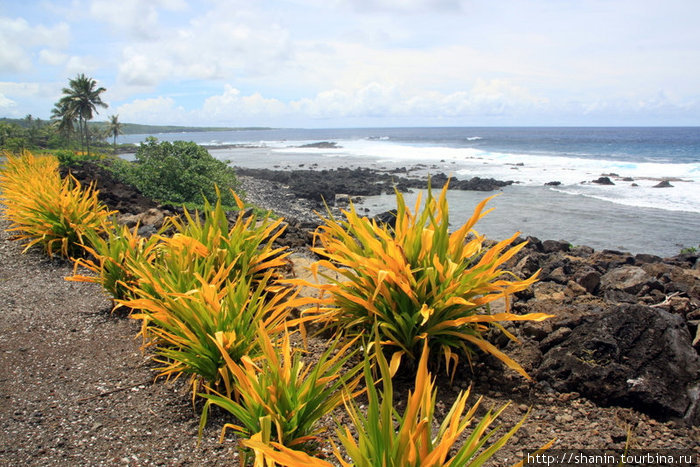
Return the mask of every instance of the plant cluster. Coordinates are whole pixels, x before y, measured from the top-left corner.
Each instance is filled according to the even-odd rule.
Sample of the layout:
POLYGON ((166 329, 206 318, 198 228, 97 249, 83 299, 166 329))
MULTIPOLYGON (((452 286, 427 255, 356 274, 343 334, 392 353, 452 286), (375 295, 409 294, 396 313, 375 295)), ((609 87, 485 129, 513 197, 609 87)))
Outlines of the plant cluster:
POLYGON ((9 230, 17 233, 16 239, 28 241, 25 250, 39 243, 50 256, 57 253, 65 258, 83 255, 82 245, 88 242, 88 236, 94 233, 98 236, 104 232, 104 226, 111 213, 97 198, 98 192, 93 185, 84 188, 72 175, 62 179, 58 171, 58 159, 52 156, 35 156, 27 151, 18 156, 6 152, 4 164, 0 168, 0 182, 2 186, 2 199, 5 204, 3 213, 12 223, 9 230))
MULTIPOLYGON (((354 427, 338 426, 338 435, 351 464, 336 447, 333 453, 343 467, 443 467, 480 466, 490 459, 520 428, 527 418, 527 414, 514 427, 494 441, 498 427, 490 428, 507 406, 503 406, 495 411, 489 409, 479 421, 475 421, 477 411, 481 403, 481 398, 465 412, 470 389, 460 393, 435 433, 434 430, 436 397, 435 381, 428 370, 429 348, 425 342, 417 368, 413 391, 409 393, 406 407, 402 415, 394 408, 394 397, 390 368, 381 351, 371 357, 367 355, 363 364, 364 376, 368 400, 367 408, 363 411, 350 397, 346 397, 345 406, 354 427), (377 390, 378 381, 372 375, 372 361, 378 366, 383 390, 377 390), (455 449, 457 440, 471 424, 475 424, 459 448, 455 449)), ((242 443, 254 450, 257 456, 284 466, 332 467, 332 463, 311 457, 280 442, 268 442, 258 435, 242 443)))
POLYGON ((503 409, 485 414, 459 449, 456 442, 475 417, 478 403, 466 411, 467 393, 460 395, 438 430, 434 432, 435 383, 428 371, 428 356, 433 348, 441 353, 448 367, 458 364, 459 354, 481 350, 496 356, 524 375, 524 371, 487 340, 486 326, 501 327, 499 321, 547 318, 539 314, 489 313, 488 303, 529 286, 536 277, 520 280, 500 268, 520 247, 506 250, 512 238, 485 249, 481 235, 468 238, 486 203, 479 205, 469 223, 449 234, 445 189, 436 200, 430 191, 422 214, 412 214, 397 193, 398 213, 395 229, 359 217, 352 207, 342 222, 330 217, 317 233, 317 253, 326 257, 313 267, 324 266, 341 274, 344 280, 329 279, 329 284, 317 286, 327 297, 299 299, 297 280, 282 280, 281 269, 289 252, 272 244, 283 230, 282 221, 243 211, 243 204, 233 192, 230 196, 240 209, 235 219, 229 219, 217 188, 215 205, 204 201, 204 209, 169 220, 161 231, 147 239, 113 221, 97 201, 94 187, 83 188, 70 178, 59 179, 56 158, 36 158, 27 153, 21 157, 9 156, 0 173, 6 214, 32 243, 42 243, 49 254, 59 250, 66 257, 90 255, 76 261, 76 267, 86 267, 93 275, 76 274, 68 279, 100 283, 119 305, 135 310, 130 316, 141 321, 144 341, 160 364, 160 377, 190 376, 194 396, 205 400, 199 426, 204 427, 212 404, 230 412, 237 422, 224 425, 222 435, 230 428, 240 437, 244 461, 261 465, 331 465, 314 456, 314 443, 320 435, 319 420, 343 404, 354 427, 337 427, 346 454, 336 448, 335 455, 342 466, 481 465, 514 434, 523 421, 497 440, 489 427, 503 409), (338 337, 315 362, 308 359, 301 347, 292 346, 291 332, 313 319, 338 330, 338 337), (417 360, 415 387, 402 416, 393 407, 392 377, 403 357, 417 360), (52 220, 63 218, 76 234, 57 233, 52 220), (367 392, 368 408, 363 412, 353 400, 361 392, 367 392), (37 214, 55 203, 50 215, 37 214), (315 303, 299 315, 297 307, 315 303), (373 375, 373 367, 378 367, 380 382, 373 375), (49 188, 57 190, 52 197, 44 194, 49 188), (356 390, 364 375, 365 389, 356 390), (392 349, 391 363, 383 354, 392 349))
POLYGON ((193 142, 178 141, 174 142, 158 142, 156 138, 150 137, 137 150, 133 164, 124 163, 114 167, 117 176, 140 190, 144 195, 160 201, 177 204, 190 203, 201 205, 204 199, 212 200, 218 197, 216 186, 221 190, 221 197, 223 205, 232 206, 236 204, 231 191, 240 192, 240 186, 234 170, 225 163, 211 156, 207 150, 193 142))
POLYGON ((316 274, 320 265, 337 273, 340 278, 325 276, 328 283, 319 285, 296 280, 291 283, 315 287, 329 295, 318 300, 318 309, 309 312, 325 322, 327 326, 349 336, 364 335, 370 340, 379 339, 384 347, 394 349, 391 361, 392 374, 397 370, 404 356, 416 361, 424 344, 440 350, 448 370, 458 364, 460 351, 469 357, 475 348, 498 358, 511 368, 528 377, 517 363, 488 341, 486 331, 494 325, 512 339, 516 339, 499 324, 504 321, 543 320, 550 316, 540 313, 521 315, 508 312, 490 313, 489 304, 498 299, 508 300, 509 296, 530 286, 536 279, 537 274, 522 281, 500 267, 526 244, 522 243, 505 251, 519 233, 488 248, 484 247, 484 237, 473 230, 475 223, 489 211, 483 212, 488 198, 477 206, 470 220, 450 234, 446 183, 438 199, 434 198, 429 188, 424 210, 419 214, 421 199, 419 195, 413 214, 407 207, 401 194, 397 191, 397 208, 395 228, 358 215, 353 205, 345 212, 345 220, 328 219, 317 231, 315 240, 318 245, 313 251, 325 258, 314 265, 316 274))

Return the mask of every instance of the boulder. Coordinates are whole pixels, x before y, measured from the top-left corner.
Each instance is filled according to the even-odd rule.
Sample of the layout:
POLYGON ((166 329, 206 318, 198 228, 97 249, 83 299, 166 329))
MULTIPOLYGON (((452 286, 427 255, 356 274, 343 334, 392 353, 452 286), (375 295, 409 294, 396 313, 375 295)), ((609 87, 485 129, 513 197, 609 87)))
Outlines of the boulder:
POLYGON ((551 182, 547 182, 543 185, 548 186, 557 186, 561 185, 561 182, 559 181, 549 181, 551 182))
POLYGON ((639 293, 643 287, 654 280, 643 268, 635 266, 625 266, 613 269, 603 275, 600 279, 600 287, 604 290, 618 290, 633 295, 639 293))
POLYGON ((165 218, 164 212, 156 208, 152 208, 139 215, 141 225, 156 226, 161 226, 165 218))
POLYGON ((700 408, 698 404, 698 388, 700 384, 700 359, 691 344, 690 334, 682 317, 652 307, 624 304, 607 310, 599 315, 584 316, 580 325, 570 330, 563 329, 542 342, 544 353, 543 360, 536 373, 537 378, 560 392, 577 392, 602 405, 618 405, 631 407, 662 420, 682 418, 693 424, 700 424, 700 408))
POLYGON ((375 215, 373 219, 380 224, 386 224, 393 229, 396 224, 397 209, 391 209, 393 210, 386 211, 382 213, 375 215))
POLYGON ((585 258, 591 256, 596 251, 592 248, 584 245, 583 245, 572 247, 569 253, 574 256, 578 257, 582 257, 585 258))
POLYGON ((653 188, 660 188, 673 187, 673 186, 668 180, 664 180, 653 186, 653 188))
POLYGON ((589 293, 594 295, 600 283, 601 275, 596 271, 591 268, 589 268, 579 273, 575 280, 581 286, 589 293))
POLYGON ((565 252, 569 250, 571 245, 567 242, 563 241, 550 240, 546 240, 542 242, 542 248, 545 253, 565 252))
POLYGON ((516 275, 520 277, 528 277, 535 273, 540 267, 537 253, 533 253, 525 256, 517 263, 513 269, 516 275))
POLYGON ((608 272, 606 271, 626 265, 632 265, 634 262, 634 258, 629 254, 607 249, 595 253, 588 258, 593 266, 602 273, 608 272))
POLYGON ((614 181, 613 183, 610 178, 606 176, 602 177, 600 177, 597 179, 592 181, 592 183, 594 183, 602 185, 614 185, 614 181))
POLYGON ((658 256, 649 254, 640 253, 635 255, 635 263, 639 264, 650 263, 658 263, 662 261, 662 258, 658 256))
POLYGON ((552 281, 561 284, 565 284, 569 281, 568 276, 563 266, 559 266, 547 274, 543 279, 544 280, 552 281))

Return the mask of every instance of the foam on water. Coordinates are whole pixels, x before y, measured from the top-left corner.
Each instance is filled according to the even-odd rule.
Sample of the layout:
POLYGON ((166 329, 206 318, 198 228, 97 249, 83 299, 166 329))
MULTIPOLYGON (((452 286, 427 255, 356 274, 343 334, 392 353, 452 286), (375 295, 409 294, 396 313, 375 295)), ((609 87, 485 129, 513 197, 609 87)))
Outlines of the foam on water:
MULTIPOLYGON (((700 238, 700 128, 376 128, 372 129, 286 129, 178 134, 158 135, 161 140, 185 139, 222 146, 210 152, 216 157, 242 167, 275 169, 361 167, 390 170, 401 167, 413 169, 409 175, 420 176, 441 172, 464 179, 477 176, 516 181, 514 185, 504 188, 492 202, 498 212, 479 223, 486 234, 501 239, 518 228, 526 235, 567 240, 574 244, 666 255, 676 254, 682 247, 697 246, 700 238), (335 148, 299 147, 322 141, 337 143, 335 148), (590 182, 610 173, 609 178, 616 184, 608 186, 590 182), (653 188, 662 179, 671 179, 672 188, 653 188), (554 180, 561 183, 554 187, 543 185, 554 180)), ((450 191, 450 213, 455 222, 467 218, 476 203, 492 193, 450 191)), ((369 197, 363 206, 375 213, 395 207, 394 196, 369 197)), ((120 136, 120 142, 142 142, 147 135, 120 136)))
POLYGON ((524 186, 541 186, 549 182, 561 182, 557 188, 551 188, 566 194, 585 196, 628 206, 656 208, 673 211, 700 212, 700 163, 685 163, 637 162, 566 156, 522 154, 490 151, 471 147, 453 147, 429 145, 414 145, 374 139, 370 140, 339 140, 337 148, 275 147, 274 152, 289 154, 313 154, 325 157, 355 157, 382 164, 431 164, 433 172, 440 171, 462 178, 478 177, 513 181, 524 186), (592 182, 602 176, 609 176, 615 185, 599 185, 592 182), (674 188, 652 188, 662 179, 670 179, 674 188))

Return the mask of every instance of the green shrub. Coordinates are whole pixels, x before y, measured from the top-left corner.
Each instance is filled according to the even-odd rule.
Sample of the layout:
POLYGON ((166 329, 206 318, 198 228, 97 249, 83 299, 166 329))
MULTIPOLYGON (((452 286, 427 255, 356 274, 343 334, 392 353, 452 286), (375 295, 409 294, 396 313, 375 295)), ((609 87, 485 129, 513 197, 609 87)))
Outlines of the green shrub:
POLYGON ((700 245, 697 247, 691 247, 683 248, 680 250, 680 254, 693 254, 698 252, 699 250, 700 252, 700 245))
POLYGON ((141 144, 135 156, 135 162, 131 164, 115 164, 114 171, 118 177, 138 188, 146 196, 164 202, 179 204, 189 202, 201 205, 204 199, 217 199, 216 186, 221 189, 223 205, 236 205, 231 189, 240 193, 240 187, 234 170, 225 163, 212 157, 207 150, 193 142, 177 141, 173 143, 167 142, 159 142, 154 138, 148 138, 146 142, 141 144))
POLYGON ((98 161, 104 158, 102 155, 93 153, 88 155, 88 154, 81 152, 77 152, 70 150, 57 150, 52 152, 56 157, 61 165, 66 167, 70 167, 76 165, 81 162, 86 161, 98 161))

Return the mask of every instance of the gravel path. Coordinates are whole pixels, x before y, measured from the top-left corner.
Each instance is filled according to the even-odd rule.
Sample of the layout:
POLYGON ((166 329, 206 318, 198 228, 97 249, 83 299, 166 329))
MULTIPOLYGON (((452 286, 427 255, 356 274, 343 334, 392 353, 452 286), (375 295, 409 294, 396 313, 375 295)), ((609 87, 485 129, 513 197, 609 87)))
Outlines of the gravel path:
POLYGON ((98 285, 64 281, 64 277, 71 275, 73 267, 66 262, 50 260, 37 251, 20 254, 21 246, 8 240, 6 220, 0 220, 0 293, 2 307, 0 311, 0 465, 221 465, 234 463, 235 443, 218 444, 218 423, 212 423, 206 432, 200 448, 196 448, 198 421, 184 383, 153 383, 153 363, 140 351, 139 323, 110 313, 111 306, 98 285))

